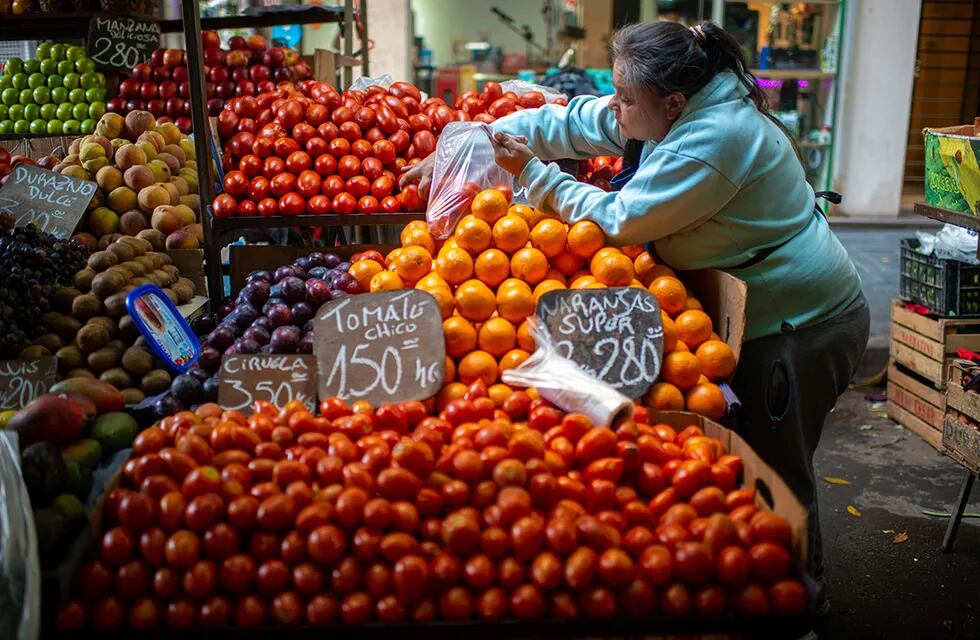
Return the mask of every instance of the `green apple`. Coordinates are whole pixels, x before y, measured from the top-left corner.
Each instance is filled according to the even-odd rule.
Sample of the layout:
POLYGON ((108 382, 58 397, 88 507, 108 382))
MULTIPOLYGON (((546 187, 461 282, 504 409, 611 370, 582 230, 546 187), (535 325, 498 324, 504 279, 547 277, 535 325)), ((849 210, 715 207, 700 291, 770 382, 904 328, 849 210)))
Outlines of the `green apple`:
POLYGON ((85 90, 81 88, 76 88, 69 91, 69 101, 74 104, 79 104, 85 100, 85 90))
POLYGON ((71 134, 80 132, 80 124, 78 120, 73 119, 69 119, 64 121, 62 129, 64 134, 71 134))
POLYGON ((0 103, 0 121, 5 120, 8 118, 8 109, 7 105, 0 103))
POLYGON ((51 45, 51 57, 56 60, 62 60, 66 58, 67 45, 59 43, 51 45))
POLYGON ((72 71, 63 75, 63 86, 67 89, 71 90, 80 87, 80 75, 72 71))
POLYGON ((61 135, 63 128, 63 124, 61 120, 56 119, 48 120, 46 130, 47 134, 52 135, 61 135))
POLYGON ((63 102, 58 105, 56 112, 57 119, 64 121, 72 118, 73 105, 69 102, 63 102))
POLYGON ((14 122, 13 132, 16 134, 24 134, 29 133, 30 124, 27 120, 21 119, 14 122))
POLYGON ((104 73, 97 71, 95 73, 97 80, 97 86, 103 87, 106 86, 106 78, 104 73))
POLYGON ((101 101, 90 102, 89 113, 89 117, 98 120, 106 113, 106 103, 101 101))
POLYGON ((29 128, 29 132, 33 134, 41 134, 46 133, 47 129, 47 123, 40 119, 35 119, 30 122, 29 128))
POLYGON ((74 105, 72 113, 73 118, 80 121, 85 119, 89 117, 89 104, 82 102, 74 105))
POLYGON ((33 103, 33 89, 24 89, 20 91, 19 98, 19 102, 23 105, 27 105, 33 103))
POLYGON ((52 88, 51 93, 51 98, 52 102, 59 104, 63 103, 68 101, 68 90, 63 87, 59 87, 52 88))
POLYGON ((86 90, 86 101, 90 103, 105 101, 106 91, 104 86, 97 86, 87 89, 86 90))
POLYGON ((66 60, 61 61, 57 62, 57 71, 60 75, 64 75, 75 72, 75 67, 73 62, 66 60))
POLYGON ((8 75, 0 75, 0 92, 4 89, 12 87, 12 76, 8 75))
POLYGON ((0 134, 10 134, 14 132, 14 121, 9 119, 5 120, 0 120, 0 134))
POLYGON ((29 121, 40 119, 40 106, 36 104, 29 104, 24 107, 24 113, 23 118, 29 121))
POLYGON ((68 61, 75 62, 81 58, 85 57, 85 50, 82 46, 74 45, 73 46, 69 46, 66 52, 66 58, 68 61))
POLYGON ((24 61, 22 58, 14 56, 7 59, 5 66, 5 73, 12 75, 24 72, 24 61))
POLYGON ((40 106, 40 117, 46 121, 50 121, 56 119, 57 105, 53 102, 49 102, 44 104, 40 106))
POLYGON ((47 77, 47 86, 51 89, 59 88, 63 87, 63 77, 58 74, 52 74, 47 77))
POLYGON ((42 60, 50 58, 51 52, 52 43, 48 42, 44 42, 39 44, 36 50, 36 59, 42 60))
POLYGON ((75 67, 77 72, 81 74, 88 73, 94 73, 95 69, 94 63, 91 59, 85 58, 81 58, 75 62, 75 67))
POLYGON ((34 89, 33 94, 34 102, 39 105, 47 104, 51 99, 51 90, 46 86, 41 86, 34 89))
POLYGON ((28 75, 22 72, 15 74, 12 78, 12 85, 15 89, 20 90, 26 89, 28 86, 28 75))
POLYGON ((50 59, 42 59, 40 63, 40 72, 46 76, 56 73, 58 65, 58 62, 50 59))
POLYGON ((94 88, 99 86, 98 78, 94 72, 88 71, 81 74, 80 82, 80 86, 84 89, 89 89, 94 88))
POLYGON ((95 130, 96 124, 97 124, 96 120, 90 118, 81 122, 80 127, 81 133, 86 134, 92 134, 95 130))
POLYGON ((28 78, 28 88, 33 89, 42 86, 46 86, 46 76, 38 72, 39 73, 32 73, 28 78))
POLYGON ((39 72, 40 65, 40 61, 35 59, 29 59, 24 61, 24 73, 30 74, 39 72))
POLYGON ((9 106, 17 104, 19 96, 19 90, 11 86, 0 91, 0 101, 2 101, 4 105, 9 106))
POLYGON ((24 119, 24 106, 17 103, 18 104, 9 105, 8 110, 8 117, 13 121, 24 119))

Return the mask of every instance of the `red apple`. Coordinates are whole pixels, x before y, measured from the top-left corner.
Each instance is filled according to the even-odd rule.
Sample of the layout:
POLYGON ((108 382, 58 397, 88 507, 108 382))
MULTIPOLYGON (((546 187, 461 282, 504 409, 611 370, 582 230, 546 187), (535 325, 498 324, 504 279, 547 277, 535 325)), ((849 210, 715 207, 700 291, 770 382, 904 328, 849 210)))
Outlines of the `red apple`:
POLYGON ((184 54, 183 50, 173 49, 165 49, 163 56, 163 65, 168 68, 172 68, 178 66, 182 61, 184 54))
POLYGON ((213 67, 224 64, 225 52, 219 48, 213 48, 203 50, 203 60, 206 66, 213 67))
POLYGON ((171 79, 171 73, 169 69, 164 66, 160 66, 153 69, 153 80, 160 82, 166 80, 171 79))
POLYGON ((264 50, 268 47, 268 43, 265 37, 259 34, 256 34, 249 37, 246 44, 248 48, 254 51, 260 51, 264 50))
POLYGON ((166 106, 165 102, 161 99, 152 99, 147 102, 147 110, 156 117, 160 117, 166 114, 166 106))
POLYGON ((129 77, 138 81, 145 81, 151 78, 153 68, 150 64, 144 63, 138 63, 133 69, 129 77))
POLYGON ((300 59, 299 53, 295 50, 291 48, 284 48, 284 65, 292 65, 297 63, 300 59))
POLYGON ((235 84, 229 81, 217 85, 215 92, 216 97, 225 100, 229 99, 235 95, 235 84))
POLYGON ((229 76, 227 67, 221 66, 215 66, 210 69, 208 76, 210 80, 216 84, 219 84, 228 80, 229 76))
POLYGON ((167 100, 176 96, 178 91, 178 84, 172 80, 165 80, 159 84, 159 97, 162 99, 167 100))
POLYGON ((126 102, 124 111, 127 112, 138 110, 145 110, 145 103, 143 100, 135 99, 126 102))
POLYGON ((271 75, 270 69, 266 65, 257 64, 249 67, 249 76, 251 80, 257 83, 270 79, 271 75))
POLYGON ((202 32, 202 44, 205 50, 220 49, 221 44, 219 35, 214 31, 206 30, 202 32))
POLYGON ((208 115, 213 117, 217 116, 221 113, 224 103, 221 99, 213 98, 207 101, 208 115))
POLYGON ((189 117, 192 115, 192 105, 189 100, 185 100, 183 106, 181 115, 189 117))
POLYGON ((235 96, 254 96, 256 87, 252 81, 247 80, 236 83, 235 96))
POLYGON ((173 96, 166 101, 166 113, 170 116, 175 118, 184 114, 185 101, 179 97, 173 96))
POLYGON ((141 84, 139 90, 140 99, 149 100, 155 98, 158 94, 158 86, 155 82, 149 81, 141 84))
POLYGON ((276 69, 274 73, 274 80, 278 82, 284 82, 288 81, 292 79, 291 70, 287 67, 281 67, 276 69))
MULTIPOLYGON (((214 83, 209 81, 205 83, 205 90, 206 88, 205 94, 207 99, 211 99, 215 97, 216 93, 216 87, 214 83)), ((188 93, 187 99, 191 95, 188 93)), ((189 86, 187 90, 189 91, 189 86)))
POLYGON ((139 96, 141 85, 141 81, 133 79, 127 79, 120 82, 118 94, 122 98, 128 100, 134 99, 139 96))
POLYGON ((38 159, 36 165, 46 169, 50 169, 60 161, 52 155, 45 155, 38 159))
POLYGON ((282 66, 285 57, 284 52, 282 47, 273 47, 265 52, 263 56, 263 63, 272 69, 282 66))
POLYGON ((114 113, 123 113, 126 103, 124 97, 115 97, 108 101, 107 106, 107 111, 114 113))
POLYGON ((188 81, 184 81, 179 84, 178 89, 178 95, 186 100, 190 100, 190 87, 188 81))
POLYGON ((188 80, 188 70, 186 66, 182 65, 177 67, 173 71, 172 76, 173 80, 179 83, 183 82, 188 80))
POLYGON ((261 93, 272 91, 275 89, 275 84, 270 80, 265 80, 257 83, 257 90, 261 93))
POLYGON ((231 76, 231 80, 236 83, 250 79, 249 78, 249 70, 244 67, 237 67, 232 69, 231 76))
POLYGON ((192 126, 192 122, 191 118, 187 117, 180 117, 175 119, 175 123, 182 133, 188 134, 191 130, 192 126))
POLYGON ((227 53, 226 58, 226 65, 233 68, 238 67, 244 67, 248 65, 249 60, 249 56, 245 51, 239 50, 232 50, 227 53))
POLYGON ((163 58, 165 50, 160 48, 153 50, 150 60, 150 65, 153 67, 158 67, 163 65, 163 58))
POLYGON ((247 48, 247 44, 245 39, 240 36, 234 36, 229 40, 229 45, 232 50, 241 50, 247 48))

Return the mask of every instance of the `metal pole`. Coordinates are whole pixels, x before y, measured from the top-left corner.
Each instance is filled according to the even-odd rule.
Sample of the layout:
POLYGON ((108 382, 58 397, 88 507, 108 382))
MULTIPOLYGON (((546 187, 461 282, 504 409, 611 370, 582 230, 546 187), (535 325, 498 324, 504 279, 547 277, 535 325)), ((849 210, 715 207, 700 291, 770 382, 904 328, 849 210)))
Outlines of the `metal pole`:
POLYGON ((209 143, 210 129, 206 106, 200 19, 198 4, 195 0, 181 0, 181 4, 192 107, 192 118, 198 175, 198 188, 204 244, 205 269, 209 297, 212 310, 220 304, 224 294, 220 248, 212 232, 209 208, 214 196, 214 178, 212 172, 212 157, 209 143))
MULTIPOLYGON (((353 0, 345 0, 344 5, 343 40, 343 54, 346 58, 350 58, 353 53, 353 0)), ((352 83, 353 79, 352 75, 353 71, 350 65, 345 64, 343 67, 343 89, 349 88, 352 83)))
POLYGON ((370 76, 369 67, 368 23, 368 0, 360 0, 360 22, 362 29, 360 36, 361 46, 361 57, 362 75, 366 76, 370 76))

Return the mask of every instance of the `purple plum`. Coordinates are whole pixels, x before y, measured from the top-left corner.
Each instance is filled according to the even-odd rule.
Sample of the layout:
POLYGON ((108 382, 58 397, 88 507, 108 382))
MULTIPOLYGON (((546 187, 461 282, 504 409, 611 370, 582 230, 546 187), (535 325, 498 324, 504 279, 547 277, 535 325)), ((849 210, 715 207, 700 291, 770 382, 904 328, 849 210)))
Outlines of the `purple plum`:
POLYGON ((271 286, 269 282, 265 280, 256 280, 246 284, 242 291, 243 296, 245 301, 257 308, 260 308, 269 299, 270 295, 271 286))
POLYGON ((212 374, 219 370, 221 363, 221 351, 212 346, 204 346, 201 350, 198 363, 203 369, 212 374))
POLYGON ((301 256, 293 261, 292 265, 294 268, 297 267, 304 271, 308 271, 312 266, 310 263, 308 256, 301 256))
POLYGON ((298 327, 294 325, 287 325, 276 328, 273 332, 269 344, 274 348, 276 353, 295 353, 301 338, 301 333, 298 327))
POLYGON ((357 294, 360 290, 360 286, 356 279, 350 273, 341 273, 336 278, 336 288, 339 288, 351 294, 357 294))
POLYGON ((279 284, 282 288, 283 298, 287 303, 293 303, 305 300, 306 292, 304 281, 294 275, 283 279, 279 284))
POLYGON ((252 328, 260 328, 265 330, 270 333, 273 328, 268 318, 263 315, 256 319, 252 324, 252 328))
POLYGON ((325 277, 329 270, 325 267, 321 266, 310 268, 310 270, 306 273, 308 278, 319 278, 321 279, 325 277))
POLYGON ((196 335, 202 336, 211 332, 218 325, 218 318, 216 314, 210 312, 204 314, 192 322, 192 328, 196 335))
POLYGON ((204 398, 206 402, 216 402, 218 397, 218 391, 220 384, 220 379, 212 377, 204 381, 203 384, 204 398))
POLYGON ((167 393, 156 401, 153 406, 154 412, 159 419, 176 414, 184 408, 178 399, 172 393, 167 393))
POLYGON ((239 353, 238 349, 235 343, 233 345, 229 347, 225 350, 223 355, 238 355, 239 353))
POLYGON ((235 306, 234 302, 229 299, 221 304, 218 310, 218 316, 222 319, 234 310, 235 306))
POLYGON ((324 254, 324 260, 323 265, 329 268, 334 268, 341 264, 342 260, 337 254, 330 253, 332 254, 324 254))
POLYGON ((307 256, 310 268, 321 267, 325 266, 326 264, 325 254, 321 252, 313 252, 307 256))
POLYGON ((280 297, 272 297, 264 304, 262 309, 262 313, 266 315, 268 314, 270 309, 280 304, 285 304, 285 301, 280 297))
POLYGON ((234 348, 241 354, 252 354, 257 353, 261 345, 255 340, 243 337, 235 341, 234 348))
POLYGON ((193 366, 188 372, 188 374, 193 376, 198 379, 202 383, 209 378, 211 374, 200 366, 193 366))
POLYGON ((313 333, 306 333, 301 339, 299 343, 298 348, 299 353, 308 354, 313 352, 314 342, 313 333))
POLYGON ((235 315, 235 323, 239 329, 243 330, 247 328, 260 316, 259 311, 251 304, 246 302, 241 304, 236 308, 235 315))
POLYGON ((342 289, 334 289, 331 293, 331 300, 335 300, 352 295, 346 291, 342 289))
POLYGON ((314 327, 315 319, 308 320, 303 326, 303 330, 304 334, 312 332, 314 327))
POLYGON ((277 328, 291 324, 293 321, 292 313, 290 307, 285 304, 277 304, 267 311, 266 316, 273 328, 277 328))
POLYGON ((251 282, 257 280, 272 281, 272 275, 269 271, 265 270, 257 270, 250 272, 246 278, 246 282, 251 282))
POLYGON ((276 353, 276 352, 275 348, 270 344, 266 344, 268 345, 263 345, 260 349, 260 353, 267 354, 276 353))
POLYGON ((318 309, 321 305, 329 300, 331 288, 329 284, 323 280, 318 278, 311 278, 305 282, 306 300, 313 309, 318 309))
POLYGON ((232 345, 237 336, 229 324, 221 324, 210 333, 206 340, 207 344, 217 350, 222 351, 232 345))
POLYGON ((293 317, 293 322, 298 325, 301 325, 312 319, 314 311, 311 305, 306 302, 298 302, 292 305, 291 310, 293 317))
POLYGON ((279 283, 284 279, 288 277, 295 277, 295 273, 294 269, 290 266, 281 266, 276 269, 274 273, 274 278, 275 282, 279 283))
POLYGON ((241 339, 246 339, 254 341, 260 346, 268 343, 270 338, 270 332, 263 328, 259 327, 253 325, 244 332, 241 339))

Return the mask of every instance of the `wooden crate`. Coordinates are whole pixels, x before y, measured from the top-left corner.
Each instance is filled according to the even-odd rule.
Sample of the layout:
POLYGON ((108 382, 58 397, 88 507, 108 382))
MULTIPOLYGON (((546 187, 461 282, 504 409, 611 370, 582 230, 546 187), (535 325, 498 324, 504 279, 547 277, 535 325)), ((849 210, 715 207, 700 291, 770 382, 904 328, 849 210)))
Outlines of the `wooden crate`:
POLYGON ((937 450, 942 450, 942 439, 944 419, 946 410, 946 401, 944 393, 934 388, 931 382, 893 361, 889 366, 888 377, 886 410, 889 417, 918 435, 937 450))
POLYGON ((980 318, 963 319, 925 316, 905 309, 902 301, 895 299, 892 304, 890 353, 891 359, 927 380, 937 389, 945 389, 948 364, 959 348, 980 351, 980 318))
POLYGON ((976 390, 964 391, 960 382, 965 370, 959 362, 952 362, 949 368, 949 384, 947 390, 947 411, 945 416, 942 443, 944 453, 975 473, 980 473, 980 419, 980 394, 976 390))

